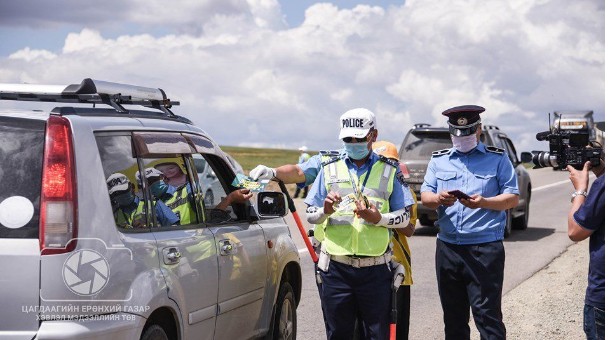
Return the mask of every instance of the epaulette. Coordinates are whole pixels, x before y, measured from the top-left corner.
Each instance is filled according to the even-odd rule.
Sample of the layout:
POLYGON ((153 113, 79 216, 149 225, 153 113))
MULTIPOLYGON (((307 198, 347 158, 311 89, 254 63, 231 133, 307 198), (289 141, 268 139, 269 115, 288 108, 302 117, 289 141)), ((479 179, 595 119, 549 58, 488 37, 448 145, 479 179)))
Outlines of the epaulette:
POLYGON ((325 161, 321 162, 321 166, 323 167, 329 164, 339 161, 342 158, 337 156, 338 157, 332 157, 329 159, 325 161))
POLYGON ((381 155, 379 155, 379 160, 386 163, 391 165, 395 167, 399 167, 397 166, 399 165, 397 160, 391 159, 381 155))
POLYGON ((505 150, 504 149, 492 146, 485 146, 485 149, 490 152, 499 154, 503 154, 505 150))
POLYGON ((320 150, 319 152, 320 156, 339 157, 341 153, 337 150, 320 150))
POLYGON ((444 149, 435 151, 432 153, 432 157, 437 157, 448 154, 452 151, 451 150, 449 147, 448 149, 444 149))

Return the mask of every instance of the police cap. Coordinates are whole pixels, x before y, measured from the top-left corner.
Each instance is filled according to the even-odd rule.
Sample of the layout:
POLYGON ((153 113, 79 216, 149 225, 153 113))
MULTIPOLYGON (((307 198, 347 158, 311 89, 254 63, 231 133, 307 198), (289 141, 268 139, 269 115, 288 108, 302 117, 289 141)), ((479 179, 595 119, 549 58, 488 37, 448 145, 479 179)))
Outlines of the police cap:
POLYGON ((456 136, 463 136, 470 135, 476 132, 479 123, 481 122, 480 117, 480 113, 484 112, 485 108, 475 105, 464 105, 455 107, 445 110, 442 114, 448 117, 449 132, 456 136))

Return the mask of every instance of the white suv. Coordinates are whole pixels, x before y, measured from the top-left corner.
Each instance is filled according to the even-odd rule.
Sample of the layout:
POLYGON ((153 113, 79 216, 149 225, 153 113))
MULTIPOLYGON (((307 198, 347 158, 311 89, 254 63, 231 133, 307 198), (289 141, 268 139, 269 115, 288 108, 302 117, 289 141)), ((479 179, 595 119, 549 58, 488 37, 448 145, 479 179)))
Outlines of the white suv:
POLYGON ((296 338, 296 310, 301 294, 301 272, 298 252, 285 221, 287 198, 280 192, 260 192, 249 202, 233 204, 226 210, 215 209, 204 202, 205 177, 198 176, 197 167, 210 167, 224 197, 237 188, 230 186, 236 174, 225 154, 209 136, 187 119, 173 114, 170 108, 179 103, 170 101, 162 90, 85 79, 81 84, 62 86, 0 84, 0 100, 57 102, 58 106, 50 112, 13 110, 0 112, 0 172, 2 180, 0 195, 0 269, 2 273, 2 308, 0 312, 0 339, 195 339, 296 338), (173 183, 182 196, 164 201, 153 194, 155 182, 138 178, 139 174, 158 174, 162 164, 176 164, 177 170, 171 175, 163 173, 163 181, 173 183), (122 203, 128 195, 133 202, 133 211, 122 203), (179 214, 185 211, 189 214, 189 220, 179 214))

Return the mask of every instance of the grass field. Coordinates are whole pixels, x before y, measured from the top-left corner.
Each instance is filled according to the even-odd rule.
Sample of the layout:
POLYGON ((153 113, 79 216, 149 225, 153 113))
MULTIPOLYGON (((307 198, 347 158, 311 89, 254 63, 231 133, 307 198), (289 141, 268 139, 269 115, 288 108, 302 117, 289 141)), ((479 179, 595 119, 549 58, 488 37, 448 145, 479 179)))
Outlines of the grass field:
MULTIPOLYGON (((297 150, 276 149, 258 148, 239 147, 231 146, 221 146, 222 150, 229 154, 237 160, 245 170, 246 174, 257 165, 262 164, 274 168, 286 164, 296 164, 301 152, 297 150)), ((310 151, 309 154, 313 155, 317 153, 317 151, 310 151)))

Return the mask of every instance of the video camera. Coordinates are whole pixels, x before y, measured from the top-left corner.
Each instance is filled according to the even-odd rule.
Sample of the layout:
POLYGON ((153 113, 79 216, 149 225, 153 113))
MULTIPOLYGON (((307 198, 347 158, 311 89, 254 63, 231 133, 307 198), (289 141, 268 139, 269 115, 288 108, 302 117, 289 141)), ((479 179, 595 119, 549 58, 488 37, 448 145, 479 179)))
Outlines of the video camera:
POLYGON ((552 167, 556 170, 565 168, 570 165, 579 170, 582 170, 585 163, 590 160, 592 167, 598 166, 603 152, 601 147, 592 145, 589 140, 589 133, 585 131, 562 130, 559 125, 547 131, 544 131, 536 134, 536 139, 540 141, 549 141, 549 151, 532 151, 532 154, 526 153, 522 153, 522 160, 526 162, 530 160, 534 163, 534 169, 546 167, 552 167))

